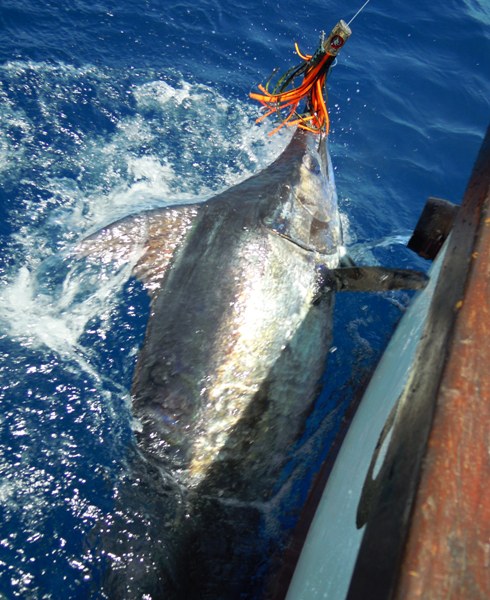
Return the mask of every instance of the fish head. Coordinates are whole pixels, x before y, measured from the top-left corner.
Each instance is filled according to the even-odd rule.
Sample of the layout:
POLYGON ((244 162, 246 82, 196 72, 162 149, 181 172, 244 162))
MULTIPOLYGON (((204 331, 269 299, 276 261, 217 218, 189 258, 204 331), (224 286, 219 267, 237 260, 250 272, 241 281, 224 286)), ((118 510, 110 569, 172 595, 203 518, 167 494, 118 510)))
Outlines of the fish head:
POLYGON ((327 145, 327 138, 324 134, 316 135, 298 128, 289 145, 274 166, 282 173, 282 179, 276 190, 275 204, 264 220, 268 228, 293 242, 306 250, 313 251, 322 255, 327 263, 331 263, 334 268, 337 264, 342 245, 342 237, 336 189, 332 164, 327 145))

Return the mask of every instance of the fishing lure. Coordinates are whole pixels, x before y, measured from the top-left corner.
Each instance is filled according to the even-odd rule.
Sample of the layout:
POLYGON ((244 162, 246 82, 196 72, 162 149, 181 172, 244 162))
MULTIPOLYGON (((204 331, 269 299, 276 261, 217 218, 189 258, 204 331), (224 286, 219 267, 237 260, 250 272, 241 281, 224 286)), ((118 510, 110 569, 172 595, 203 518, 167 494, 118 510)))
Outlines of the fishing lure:
POLYGON ((325 82, 330 69, 338 53, 351 34, 351 28, 341 19, 326 39, 323 32, 321 36, 319 47, 313 55, 303 55, 295 43, 296 52, 304 62, 286 71, 272 86, 273 73, 266 85, 259 84, 258 88, 261 93, 250 92, 250 98, 258 101, 266 108, 266 112, 256 120, 259 122, 274 114, 280 117, 281 123, 268 134, 272 135, 285 126, 296 126, 312 132, 329 134, 329 118, 327 107, 325 82), (299 105, 304 99, 306 103, 304 112, 299 112, 299 105), (294 88, 294 81, 303 75, 302 83, 294 88))
POLYGON ((265 114, 258 118, 257 123, 274 114, 281 117, 281 122, 269 135, 276 133, 283 127, 296 125, 311 132, 328 134, 330 122, 327 107, 325 82, 330 69, 334 64, 335 58, 351 34, 350 25, 366 7, 370 0, 366 0, 347 24, 341 19, 334 28, 326 40, 323 32, 321 36, 319 48, 313 55, 303 55, 295 43, 295 48, 297 53, 303 61, 301 64, 288 70, 269 91, 275 71, 265 86, 258 84, 260 94, 251 92, 250 97, 260 102, 266 109, 265 114), (304 76, 302 83, 296 87, 290 87, 298 76, 304 76), (298 112, 299 103, 306 99, 305 109, 303 113, 298 112))

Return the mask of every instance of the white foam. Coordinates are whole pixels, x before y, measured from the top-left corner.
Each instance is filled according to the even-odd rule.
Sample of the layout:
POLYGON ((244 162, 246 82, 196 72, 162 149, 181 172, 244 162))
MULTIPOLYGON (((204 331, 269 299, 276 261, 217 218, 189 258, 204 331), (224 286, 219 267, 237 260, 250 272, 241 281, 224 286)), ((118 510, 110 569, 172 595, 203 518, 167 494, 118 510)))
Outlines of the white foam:
POLYGON ((75 354, 80 355, 79 338, 84 332, 89 322, 96 316, 107 319, 116 299, 116 295, 128 277, 131 267, 131 263, 117 272, 113 272, 109 278, 97 277, 97 285, 92 278, 85 279, 75 271, 73 276, 68 275, 62 285, 61 290, 39 290, 38 273, 24 266, 19 269, 10 281, 4 283, 0 289, 0 319, 3 329, 13 338, 30 347, 38 347, 45 346, 57 352, 60 356, 73 358, 75 354))
POLYGON ((179 87, 175 87, 164 81, 153 81, 140 86, 135 90, 134 95, 139 107, 145 107, 146 108, 154 106, 165 107, 171 101, 180 106, 186 100, 196 99, 198 96, 197 90, 201 91, 209 91, 209 88, 199 85, 193 90, 188 82, 182 81, 179 87))

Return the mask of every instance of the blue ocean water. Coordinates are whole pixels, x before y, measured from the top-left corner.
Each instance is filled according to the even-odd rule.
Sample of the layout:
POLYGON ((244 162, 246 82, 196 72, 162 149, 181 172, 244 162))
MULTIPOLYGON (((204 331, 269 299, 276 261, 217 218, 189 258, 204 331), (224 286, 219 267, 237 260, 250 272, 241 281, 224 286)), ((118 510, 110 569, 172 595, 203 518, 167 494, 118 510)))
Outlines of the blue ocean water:
MULTIPOLYGON (((295 64, 294 41, 306 52, 315 50, 321 28, 328 31, 341 18, 348 20, 361 4, 343 1, 183 0, 171 3, 154 0, 48 1, 2 0, 0 15, 0 353, 1 398, 0 479, 0 597, 10 598, 98 598, 101 565, 91 531, 114 511, 116 482, 124 477, 132 435, 129 390, 138 347, 144 333, 148 303, 139 286, 124 273, 84 273, 70 267, 69 250, 84 235, 125 214, 171 202, 204 198, 250 175, 269 163, 287 143, 288 133, 266 137, 273 124, 254 125, 258 109, 247 95, 276 68, 295 64)), ((360 262, 425 269, 427 265, 404 247, 427 197, 434 194, 459 203, 488 122, 490 90, 490 8, 486 0, 392 2, 372 0, 352 25, 353 33, 329 79, 330 145, 349 251, 360 262)), ((333 345, 325 375, 326 388, 309 423, 304 447, 311 458, 303 479, 270 517, 281 531, 292 527, 314 471, 327 451, 362 381, 372 368, 409 299, 409 294, 343 295, 337 302, 333 345)))

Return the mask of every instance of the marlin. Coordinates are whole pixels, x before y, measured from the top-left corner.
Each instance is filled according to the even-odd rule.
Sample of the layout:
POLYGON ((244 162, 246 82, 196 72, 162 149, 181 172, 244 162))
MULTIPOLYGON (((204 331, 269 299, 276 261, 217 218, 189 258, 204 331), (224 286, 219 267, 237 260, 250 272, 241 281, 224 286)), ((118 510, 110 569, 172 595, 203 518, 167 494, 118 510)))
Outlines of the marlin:
POLYGON ((151 305, 145 338, 137 361, 131 392, 133 413, 139 424, 135 435, 144 458, 161 472, 168 474, 191 495, 244 503, 268 502, 276 491, 278 477, 316 399, 331 342, 334 298, 337 291, 415 289, 425 286, 426 277, 418 272, 356 266, 345 256, 333 169, 327 146, 327 137, 298 128, 282 154, 266 169, 204 202, 151 209, 111 224, 81 242, 81 251, 98 261, 133 262, 132 273, 144 283, 150 295, 151 305))
POLYGON ((239 480, 218 481, 221 493, 225 485, 242 497, 266 498, 288 447, 297 438, 317 393, 331 339, 334 292, 345 290, 381 290, 423 287, 426 278, 419 273, 374 267, 355 267, 345 256, 333 171, 326 139, 298 128, 282 155, 262 172, 204 202, 150 210, 113 223, 82 242, 83 251, 100 260, 122 262, 138 255, 132 272, 150 290, 151 306, 145 338, 137 363, 131 391, 133 413, 141 427, 137 434, 140 447, 152 461, 173 474, 185 487, 192 488, 233 469, 239 480), (235 435, 240 428, 242 440, 235 435))

